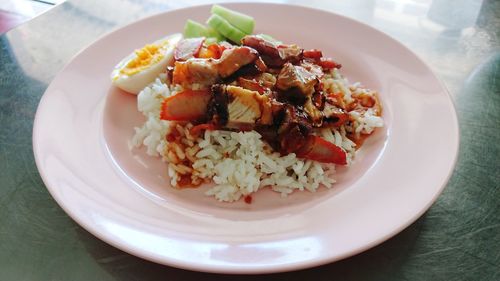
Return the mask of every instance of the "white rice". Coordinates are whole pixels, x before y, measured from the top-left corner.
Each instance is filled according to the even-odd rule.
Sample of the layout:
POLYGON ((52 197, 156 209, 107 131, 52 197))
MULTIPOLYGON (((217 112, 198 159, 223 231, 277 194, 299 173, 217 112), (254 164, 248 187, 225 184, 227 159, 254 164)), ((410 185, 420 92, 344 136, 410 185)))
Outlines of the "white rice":
MULTIPOLYGON (((184 126, 160 119, 161 104, 164 98, 180 90, 178 87, 171 89, 164 83, 164 77, 161 77, 138 94, 138 110, 144 114, 147 119, 143 126, 135 129, 135 134, 130 143, 135 147, 145 146, 149 155, 156 156, 169 163, 167 172, 173 186, 177 186, 181 177, 189 175, 193 184, 212 181, 216 184, 205 193, 221 201, 231 202, 238 200, 243 196, 249 195, 263 188, 269 187, 284 197, 296 190, 314 192, 321 186, 331 188, 334 182, 335 165, 297 158, 293 153, 283 156, 274 151, 261 139, 261 135, 255 131, 245 132, 234 132, 218 130, 204 132, 202 136, 196 138, 190 135, 189 130, 193 125, 189 124, 184 126), (180 142, 169 143, 165 137, 171 130, 177 130, 182 138, 180 142)), ((346 133, 369 134, 377 127, 383 127, 383 120, 371 110, 364 112, 350 112, 353 122, 338 129, 320 129, 317 134, 345 150, 350 164, 354 158, 356 144, 347 137, 346 133)), ((332 91, 342 91, 346 102, 352 99, 352 93, 347 81, 335 71, 324 79, 325 87, 330 87, 332 91)))

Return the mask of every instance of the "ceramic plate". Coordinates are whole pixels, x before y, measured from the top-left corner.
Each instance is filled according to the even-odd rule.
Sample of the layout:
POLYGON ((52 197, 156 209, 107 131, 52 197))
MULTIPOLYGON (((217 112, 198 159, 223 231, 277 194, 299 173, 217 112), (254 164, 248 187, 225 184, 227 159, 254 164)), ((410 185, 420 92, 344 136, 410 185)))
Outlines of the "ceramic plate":
POLYGON ((136 111, 136 97, 111 88, 109 75, 115 64, 133 50, 164 36, 181 31, 188 18, 203 22, 209 15, 210 6, 201 6, 167 12, 141 20, 107 34, 79 53, 54 79, 41 100, 35 119, 33 143, 37 166, 50 193, 73 219, 97 237, 120 249, 146 259, 171 266, 201 271, 231 273, 260 273, 293 270, 329 263, 355 254, 381 243, 409 225, 427 210, 443 189, 454 166, 458 145, 458 129, 455 111, 447 91, 427 66, 414 54, 397 41, 370 27, 348 18, 327 12, 297 6, 273 4, 228 4, 227 6, 254 16, 256 20, 256 32, 269 34, 285 42, 297 44, 305 48, 317 48, 343 64, 342 71, 352 82, 360 81, 366 86, 379 91, 384 108, 385 127, 377 131, 360 150, 353 165, 347 169, 338 169, 338 184, 332 189, 320 188, 317 193, 297 192, 286 198, 267 190, 256 193, 252 203, 221 203, 203 194, 206 188, 177 190, 169 186, 165 164, 158 159, 146 156, 143 150, 129 148, 129 141, 135 130, 145 119, 136 111))

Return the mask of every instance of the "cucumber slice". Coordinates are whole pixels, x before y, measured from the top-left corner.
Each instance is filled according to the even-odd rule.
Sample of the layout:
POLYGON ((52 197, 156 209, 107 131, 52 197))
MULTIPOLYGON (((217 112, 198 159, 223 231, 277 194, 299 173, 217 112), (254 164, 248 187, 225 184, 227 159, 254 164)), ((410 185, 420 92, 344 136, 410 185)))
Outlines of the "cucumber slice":
POLYGON ((209 26, 206 26, 207 32, 206 37, 210 38, 214 38, 217 39, 217 42, 222 41, 225 39, 224 36, 217 31, 213 28, 209 26))
POLYGON ((185 24, 183 34, 184 38, 194 38, 199 37, 216 38, 217 41, 223 41, 224 37, 218 32, 214 29, 212 27, 206 26, 200 23, 189 19, 185 24))
POLYGON ((207 21, 207 24, 214 29, 233 42, 237 44, 241 44, 241 40, 246 34, 237 28, 233 26, 227 21, 223 18, 215 14, 212 14, 207 21))
POLYGON ((243 14, 239 12, 228 9, 219 5, 213 5, 211 11, 212 14, 215 14, 225 19, 232 25, 247 34, 252 34, 255 24, 253 17, 243 14))
POLYGON ((208 30, 207 29, 204 25, 195 21, 191 20, 188 19, 184 27, 184 31, 183 32, 184 38, 186 38, 207 37, 208 30))

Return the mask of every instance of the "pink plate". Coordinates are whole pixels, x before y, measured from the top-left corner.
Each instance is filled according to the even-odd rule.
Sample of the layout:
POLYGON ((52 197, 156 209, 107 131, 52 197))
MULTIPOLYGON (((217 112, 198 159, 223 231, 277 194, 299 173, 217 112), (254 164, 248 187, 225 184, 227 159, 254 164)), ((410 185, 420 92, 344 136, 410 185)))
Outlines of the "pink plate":
POLYGON ((349 169, 339 169, 337 186, 330 190, 322 188, 317 193, 297 192, 286 198, 265 189, 254 196, 253 203, 220 203, 202 194, 205 188, 178 190, 169 187, 165 165, 160 160, 146 156, 143 150, 131 149, 128 144, 134 128, 144 120, 136 109, 136 98, 110 87, 109 75, 115 64, 133 50, 164 36, 181 31, 187 18, 203 21, 209 16, 209 6, 201 6, 167 12, 147 18, 109 33, 78 54, 54 79, 41 100, 35 119, 33 142, 37 166, 50 193, 72 218, 97 237, 129 253, 163 264, 200 271, 231 273, 261 273, 294 270, 328 263, 359 253, 384 241, 408 226, 427 210, 443 189, 453 169, 458 149, 458 128, 455 110, 446 90, 427 66, 414 54, 398 42, 377 30, 355 21, 332 13, 296 6, 272 4, 228 4, 227 6, 255 16, 258 33, 267 33, 285 42, 295 43, 306 48, 317 48, 342 63, 342 72, 352 81, 360 81, 367 87, 378 90, 384 106, 385 127, 374 134, 358 153, 355 163, 349 169), (280 15, 280 23, 302 22, 292 27, 276 23, 276 14, 280 15))

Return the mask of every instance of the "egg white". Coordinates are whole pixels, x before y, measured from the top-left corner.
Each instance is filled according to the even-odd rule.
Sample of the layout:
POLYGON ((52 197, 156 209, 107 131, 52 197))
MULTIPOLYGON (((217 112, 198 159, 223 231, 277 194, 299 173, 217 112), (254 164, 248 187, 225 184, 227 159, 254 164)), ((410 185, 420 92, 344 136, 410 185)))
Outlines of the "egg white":
POLYGON ((175 47, 182 37, 182 34, 175 34, 153 42, 154 45, 161 46, 159 51, 164 55, 159 61, 150 63, 145 69, 130 75, 121 72, 129 62, 135 59, 137 56, 135 52, 132 53, 120 61, 115 67, 111 74, 112 84, 121 89, 132 94, 137 94, 156 79, 160 74, 166 70, 167 66, 172 65, 174 60, 173 55, 175 47))

